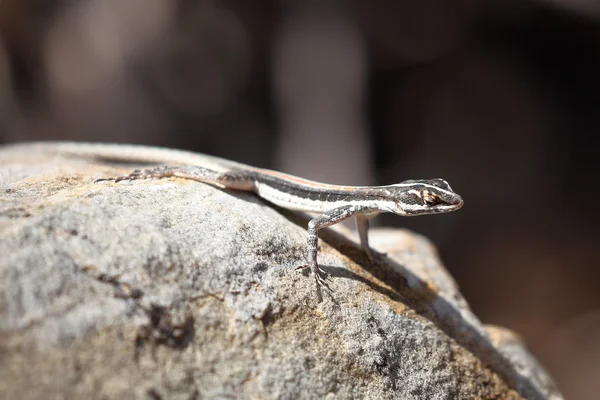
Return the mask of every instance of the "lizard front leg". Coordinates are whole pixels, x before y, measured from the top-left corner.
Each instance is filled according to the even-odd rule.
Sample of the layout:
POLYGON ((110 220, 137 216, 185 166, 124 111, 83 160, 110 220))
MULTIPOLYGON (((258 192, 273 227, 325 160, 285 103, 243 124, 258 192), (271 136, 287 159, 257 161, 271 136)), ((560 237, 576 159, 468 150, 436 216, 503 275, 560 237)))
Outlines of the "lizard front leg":
POLYGON ((313 273, 314 274, 317 286, 323 283, 323 278, 321 278, 317 260, 318 246, 318 231, 323 228, 333 225, 358 214, 365 213, 371 211, 370 207, 362 205, 347 205, 327 211, 324 213, 311 220, 308 225, 307 250, 308 255, 307 258, 308 264, 299 267, 296 269, 310 268, 313 273))
POLYGON ((369 218, 359 213, 356 217, 356 224, 360 240, 361 246, 363 250, 366 254, 368 258, 371 263, 375 263, 375 256, 372 250, 369 245, 368 235, 369 223, 369 218))

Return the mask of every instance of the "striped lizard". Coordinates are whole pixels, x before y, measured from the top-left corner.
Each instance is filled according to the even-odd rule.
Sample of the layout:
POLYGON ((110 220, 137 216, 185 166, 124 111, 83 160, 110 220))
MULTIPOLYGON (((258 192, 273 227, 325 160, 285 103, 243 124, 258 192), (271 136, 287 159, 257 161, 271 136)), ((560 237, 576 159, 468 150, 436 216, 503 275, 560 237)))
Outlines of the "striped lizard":
POLYGON ((42 150, 73 156, 97 158, 115 161, 166 164, 160 166, 134 171, 128 175, 110 179, 103 178, 96 181, 111 180, 118 181, 171 177, 176 177, 198 181, 227 189, 252 192, 271 203, 286 209, 320 214, 308 222, 307 251, 307 263, 296 269, 310 268, 318 286, 323 283, 317 260, 319 230, 355 216, 361 245, 369 259, 373 262, 374 258, 368 242, 369 219, 382 212, 389 212, 403 216, 411 216, 451 212, 459 209, 464 205, 461 196, 454 192, 446 181, 438 178, 434 179, 407 180, 400 183, 384 186, 348 186, 327 184, 309 180, 276 171, 254 167, 212 156, 187 151, 138 145, 69 142, 36 142, 32 146, 39 146, 42 150))

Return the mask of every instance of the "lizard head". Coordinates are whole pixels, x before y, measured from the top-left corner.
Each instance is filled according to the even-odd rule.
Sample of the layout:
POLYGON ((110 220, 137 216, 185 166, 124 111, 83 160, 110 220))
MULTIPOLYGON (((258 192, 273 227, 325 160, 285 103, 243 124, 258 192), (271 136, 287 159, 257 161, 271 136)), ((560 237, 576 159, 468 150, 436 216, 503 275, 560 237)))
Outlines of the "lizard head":
POLYGON ((464 203, 460 195, 454 192, 448 183, 442 179, 437 178, 435 179, 411 180, 390 186, 397 189, 394 197, 398 208, 396 213, 408 216, 450 212, 460 209, 464 203))

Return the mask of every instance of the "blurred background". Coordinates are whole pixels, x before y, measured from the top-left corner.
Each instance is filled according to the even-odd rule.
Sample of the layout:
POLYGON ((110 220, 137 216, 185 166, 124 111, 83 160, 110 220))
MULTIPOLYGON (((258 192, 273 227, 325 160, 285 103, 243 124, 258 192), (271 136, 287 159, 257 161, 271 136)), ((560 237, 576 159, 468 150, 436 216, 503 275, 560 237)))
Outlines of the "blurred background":
POLYGON ((471 306, 484 323, 505 326, 518 332, 541 363, 549 370, 568 399, 597 399, 600 391, 600 263, 598 259, 600 179, 598 135, 600 125, 600 2, 592 0, 416 1, 394 0, 353 1, 349 0, 71 0, 67 1, 7 0, 0 2, 0 142, 58 139, 142 143, 195 150, 332 183, 355 184, 388 184, 415 178, 444 177, 465 200, 466 206, 458 213, 411 219, 385 215, 376 219, 378 224, 408 227, 431 238, 471 306))

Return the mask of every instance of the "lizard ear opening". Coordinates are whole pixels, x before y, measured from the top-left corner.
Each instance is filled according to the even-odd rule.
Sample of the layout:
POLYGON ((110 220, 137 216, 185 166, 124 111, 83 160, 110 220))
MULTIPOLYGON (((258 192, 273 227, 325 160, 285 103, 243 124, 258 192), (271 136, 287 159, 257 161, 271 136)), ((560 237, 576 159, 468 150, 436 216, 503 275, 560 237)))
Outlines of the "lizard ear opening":
POLYGON ((436 200, 432 198, 425 198, 424 201, 428 206, 434 206, 440 203, 436 200))
POLYGON ((422 194, 423 202, 424 200, 425 205, 429 206, 433 206, 444 203, 443 199, 439 196, 438 195, 427 190, 424 190, 422 194))

